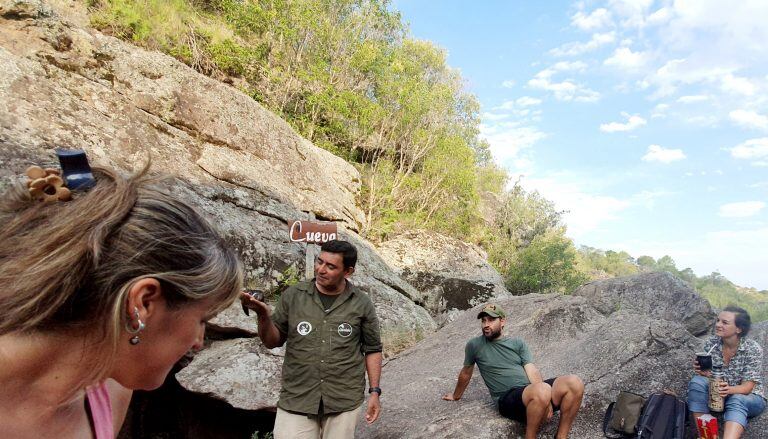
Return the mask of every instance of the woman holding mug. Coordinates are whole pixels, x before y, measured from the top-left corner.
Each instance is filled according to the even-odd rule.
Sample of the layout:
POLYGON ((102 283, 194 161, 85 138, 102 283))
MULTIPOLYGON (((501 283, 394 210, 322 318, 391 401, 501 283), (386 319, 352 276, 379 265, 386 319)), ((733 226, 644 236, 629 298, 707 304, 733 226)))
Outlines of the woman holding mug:
MULTIPOLYGON (((722 439, 735 439, 740 438, 747 426, 747 419, 759 415, 766 407, 762 362, 763 356, 762 349, 756 341, 745 338, 751 328, 751 318, 745 309, 734 306, 729 306, 719 313, 715 327, 715 336, 711 337, 705 342, 703 350, 711 353, 713 366, 722 366, 723 378, 720 383, 719 394, 725 399, 723 420, 725 424, 722 439)), ((694 368, 696 373, 689 383, 688 390, 688 406, 696 418, 709 413, 709 390, 711 371, 700 369, 698 362, 694 362, 694 368)))
POLYGON ((90 189, 69 194, 55 170, 33 168, 27 185, 15 186, 0 199, 0 403, 0 429, 4 438, 82 438, 113 439, 119 430, 133 389, 151 390, 160 386, 173 366, 188 350, 202 348, 206 321, 234 301, 242 287, 241 262, 210 224, 189 206, 152 185, 144 173, 126 179, 108 169, 94 169, 95 183, 90 189))

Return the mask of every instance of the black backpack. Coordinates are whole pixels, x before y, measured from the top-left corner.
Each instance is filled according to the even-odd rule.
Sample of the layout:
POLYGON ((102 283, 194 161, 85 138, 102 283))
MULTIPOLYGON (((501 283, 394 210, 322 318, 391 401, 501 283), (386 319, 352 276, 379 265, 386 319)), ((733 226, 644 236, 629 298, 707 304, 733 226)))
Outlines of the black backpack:
MULTIPOLYGON (((618 432, 614 430, 614 434, 610 435, 608 431, 608 422, 604 422, 604 432, 606 437, 615 438, 660 439, 691 439, 697 437, 694 425, 686 403, 674 395, 665 393, 655 393, 648 397, 642 409, 639 420, 633 434, 618 432)), ((609 413, 613 407, 609 406, 606 419, 610 417, 609 413)))

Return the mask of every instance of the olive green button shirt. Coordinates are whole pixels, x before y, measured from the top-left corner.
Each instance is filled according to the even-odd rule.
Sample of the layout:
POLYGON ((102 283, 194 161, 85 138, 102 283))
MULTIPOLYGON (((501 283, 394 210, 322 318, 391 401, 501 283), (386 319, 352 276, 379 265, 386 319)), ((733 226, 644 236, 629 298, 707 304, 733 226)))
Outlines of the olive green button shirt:
POLYGON ((338 297, 326 313, 313 281, 297 283, 283 292, 272 315, 272 320, 279 330, 286 335, 286 350, 282 373, 282 387, 278 404, 281 409, 304 414, 318 414, 321 398, 324 413, 336 413, 354 410, 364 401, 365 365, 364 355, 382 351, 379 324, 373 303, 367 295, 347 281, 347 289, 338 297))

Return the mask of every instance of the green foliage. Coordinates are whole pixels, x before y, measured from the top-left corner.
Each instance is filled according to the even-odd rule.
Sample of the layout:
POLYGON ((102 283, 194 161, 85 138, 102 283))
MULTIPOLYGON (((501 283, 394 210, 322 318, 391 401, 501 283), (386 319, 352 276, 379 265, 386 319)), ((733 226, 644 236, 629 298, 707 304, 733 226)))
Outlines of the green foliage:
POLYGON ((554 292, 567 293, 587 280, 587 277, 577 270, 577 256, 576 251, 571 241, 565 237, 563 229, 554 229, 535 236, 530 244, 516 254, 506 278, 506 285, 509 290, 517 294, 524 294, 536 292, 554 292))
POLYGON ((477 187, 480 192, 490 192, 496 194, 502 194, 509 178, 507 173, 503 169, 492 163, 486 165, 477 167, 477 187))
POLYGON ((493 213, 493 223, 485 235, 483 243, 488 252, 490 262, 497 268, 504 278, 507 288, 515 294, 524 294, 536 292, 569 292, 587 279, 579 267, 579 259, 572 242, 564 236, 565 228, 561 223, 562 212, 555 210, 554 205, 536 192, 526 192, 519 184, 515 184, 511 189, 500 196, 500 203, 493 213))
POLYGON ((591 278, 622 276, 643 272, 669 272, 688 283, 715 308, 721 308, 733 304, 744 308, 749 312, 754 322, 768 320, 768 291, 758 291, 754 289, 738 287, 719 273, 715 272, 698 278, 691 268, 679 269, 671 256, 666 255, 656 260, 649 256, 645 255, 639 257, 635 260, 625 252, 604 251, 588 247, 579 248, 582 266, 591 278))
POLYGON ((600 277, 604 274, 613 277, 627 276, 637 274, 640 270, 634 259, 626 252, 605 251, 587 246, 581 246, 579 249, 580 263, 581 269, 586 272, 591 274, 591 277, 600 277))
POLYGON ((735 285, 719 273, 714 272, 709 275, 700 277, 695 280, 695 286, 698 292, 708 300, 713 307, 721 309, 729 305, 736 305, 745 309, 749 312, 753 322, 768 320, 768 291, 760 291, 750 288, 743 288, 735 285))
POLYGON ((400 227, 424 227, 457 236, 479 235, 478 204, 480 190, 501 193, 507 176, 493 164, 487 144, 479 139, 479 105, 474 97, 463 92, 462 77, 446 65, 446 52, 431 43, 409 38, 399 13, 392 11, 388 0, 104 0, 93 6, 91 19, 94 26, 147 47, 169 53, 203 73, 217 77, 238 76, 238 87, 283 117, 313 143, 357 165, 363 176, 363 189, 360 201, 369 218, 362 231, 371 238, 384 239, 400 227))
POLYGON ((299 272, 295 266, 291 265, 282 272, 278 277, 276 286, 265 293, 265 298, 273 302, 277 302, 284 291, 289 287, 299 282, 300 278, 299 272))

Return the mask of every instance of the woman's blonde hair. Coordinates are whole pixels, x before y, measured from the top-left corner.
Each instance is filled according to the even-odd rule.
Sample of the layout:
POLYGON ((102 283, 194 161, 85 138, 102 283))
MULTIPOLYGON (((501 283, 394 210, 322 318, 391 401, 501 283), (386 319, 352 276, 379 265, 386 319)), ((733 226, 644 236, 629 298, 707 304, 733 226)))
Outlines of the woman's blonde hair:
POLYGON ((52 332, 85 334, 92 350, 99 353, 92 371, 84 382, 102 379, 111 366, 118 344, 118 338, 130 315, 126 308, 126 294, 135 282, 144 278, 154 278, 160 282, 164 298, 170 307, 180 307, 197 300, 212 299, 219 311, 233 303, 242 287, 243 271, 239 258, 210 224, 188 205, 156 187, 148 177, 146 168, 136 175, 126 178, 108 169, 94 168, 97 185, 69 202, 44 203, 31 201, 24 186, 13 187, 0 200, 0 319, 0 334, 52 332))

